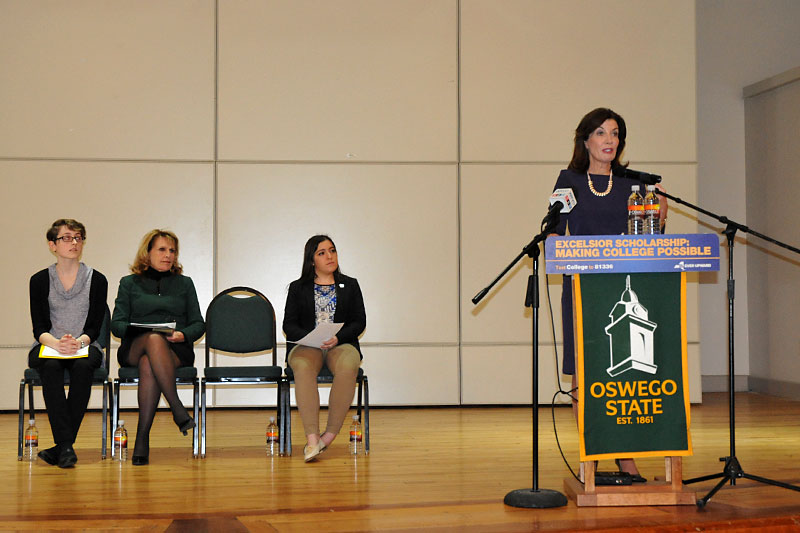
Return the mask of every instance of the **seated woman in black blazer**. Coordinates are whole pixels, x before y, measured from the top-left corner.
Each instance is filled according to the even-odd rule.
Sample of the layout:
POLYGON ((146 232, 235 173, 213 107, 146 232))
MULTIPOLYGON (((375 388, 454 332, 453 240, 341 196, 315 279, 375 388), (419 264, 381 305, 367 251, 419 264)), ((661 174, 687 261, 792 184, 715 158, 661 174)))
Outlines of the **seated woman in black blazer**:
POLYGON ((283 327, 287 340, 287 362, 294 374, 296 386, 296 400, 308 442, 304 449, 304 460, 308 462, 316 458, 337 437, 353 399, 361 357, 358 337, 365 329, 366 317, 362 294, 357 280, 340 273, 336 248, 332 240, 326 234, 310 237, 305 246, 301 277, 290 284, 285 309, 283 327), (320 402, 317 384, 317 377, 324 364, 334 376, 329 399, 327 425, 324 433, 319 433, 319 416, 320 402), (321 322, 344 323, 339 332, 319 348, 297 345, 293 341, 299 340, 310 332, 321 322))

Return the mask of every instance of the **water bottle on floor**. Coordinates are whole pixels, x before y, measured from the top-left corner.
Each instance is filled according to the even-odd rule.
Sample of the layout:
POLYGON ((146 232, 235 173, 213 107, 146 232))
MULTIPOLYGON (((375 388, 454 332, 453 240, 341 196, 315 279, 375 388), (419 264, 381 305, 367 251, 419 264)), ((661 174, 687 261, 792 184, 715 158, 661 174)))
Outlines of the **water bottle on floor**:
POLYGON ((124 426, 124 420, 118 420, 118 424, 113 437, 113 446, 112 455, 116 461, 121 462, 127 461, 128 437, 127 432, 124 426))
POLYGON ((349 432, 350 437, 349 448, 350 455, 358 455, 362 450, 362 430, 358 415, 352 415, 352 421, 349 432))
POLYGON ((632 185, 631 188, 632 191, 628 199, 628 205, 627 209, 628 219, 628 235, 639 235, 643 234, 644 226, 644 200, 639 191, 639 185, 632 185))
POLYGON ((270 457, 279 455, 279 431, 274 417, 270 417, 268 425, 266 429, 266 455, 270 457))
POLYGON ((36 428, 34 419, 30 419, 29 424, 24 435, 24 441, 23 460, 30 461, 36 461, 38 454, 38 429, 36 428))

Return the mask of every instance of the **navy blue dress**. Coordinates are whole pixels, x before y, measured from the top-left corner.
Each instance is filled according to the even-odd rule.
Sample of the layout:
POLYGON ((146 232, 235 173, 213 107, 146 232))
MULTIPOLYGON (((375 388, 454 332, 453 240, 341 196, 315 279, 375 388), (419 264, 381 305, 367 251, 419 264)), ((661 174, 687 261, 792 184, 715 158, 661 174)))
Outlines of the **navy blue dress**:
MULTIPOLYGON (((627 200, 631 192, 631 185, 639 185, 635 180, 614 176, 611 192, 604 197, 597 196, 590 191, 586 173, 579 173, 566 169, 561 171, 554 188, 572 188, 578 202, 571 212, 561 216, 560 222, 555 231, 560 235, 565 235, 568 231, 570 235, 619 235, 627 232, 627 200)), ((562 303, 563 358, 562 369, 563 373, 571 375, 575 373, 572 297, 572 283, 571 276, 563 275, 562 303)), ((608 175, 592 175, 592 182, 596 191, 604 192, 608 185, 608 175)))

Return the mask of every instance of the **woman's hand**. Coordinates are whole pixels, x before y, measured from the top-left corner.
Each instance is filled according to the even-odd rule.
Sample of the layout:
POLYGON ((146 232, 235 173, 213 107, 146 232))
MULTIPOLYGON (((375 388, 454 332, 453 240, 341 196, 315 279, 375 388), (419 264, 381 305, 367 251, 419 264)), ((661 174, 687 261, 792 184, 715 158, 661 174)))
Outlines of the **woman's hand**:
POLYGON ((76 353, 80 347, 80 342, 69 334, 65 334, 62 338, 58 340, 57 348, 56 348, 59 353, 63 355, 72 355, 76 353))
POLYGON ((167 342, 178 343, 183 342, 185 341, 185 337, 182 331, 174 330, 172 334, 166 337, 167 342))
MULTIPOLYGON (((659 195, 660 211, 660 221, 661 225, 665 224, 667 217, 668 205, 668 201, 666 197, 659 195)), ((666 189, 659 183, 655 184, 655 188, 660 191, 666 193, 666 189)))
POLYGON ((328 340, 321 345, 320 348, 324 350, 328 350, 336 346, 339 342, 337 337, 335 336, 334 336, 328 340))

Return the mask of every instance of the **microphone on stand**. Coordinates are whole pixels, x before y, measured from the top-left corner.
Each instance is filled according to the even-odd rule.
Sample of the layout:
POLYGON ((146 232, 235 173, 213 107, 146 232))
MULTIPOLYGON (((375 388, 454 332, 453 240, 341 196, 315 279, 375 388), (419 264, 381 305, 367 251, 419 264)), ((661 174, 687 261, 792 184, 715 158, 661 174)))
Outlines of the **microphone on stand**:
POLYGON ((638 171, 626 168, 618 168, 613 170, 613 174, 618 177, 623 177, 632 179, 646 185, 654 185, 661 182, 662 178, 661 176, 654 174, 647 173, 642 171, 638 171))
POLYGON ((577 204, 577 200, 576 196, 571 188, 560 188, 553 191, 549 199, 550 207, 547 214, 542 221, 542 225, 550 224, 555 225, 558 223, 560 213, 569 213, 577 204))

